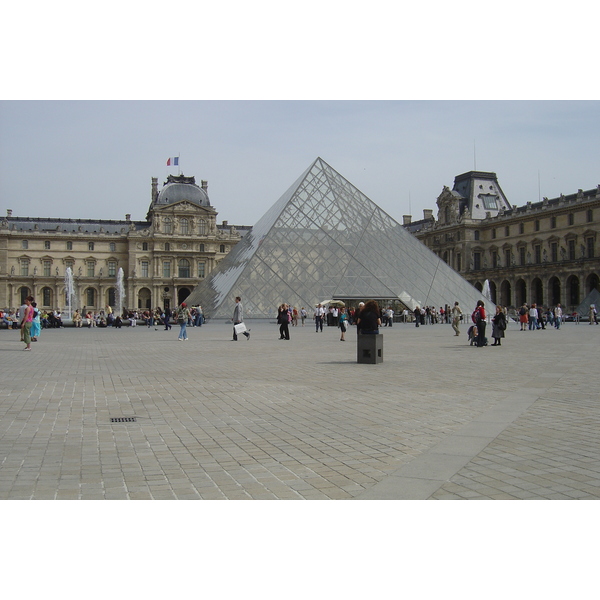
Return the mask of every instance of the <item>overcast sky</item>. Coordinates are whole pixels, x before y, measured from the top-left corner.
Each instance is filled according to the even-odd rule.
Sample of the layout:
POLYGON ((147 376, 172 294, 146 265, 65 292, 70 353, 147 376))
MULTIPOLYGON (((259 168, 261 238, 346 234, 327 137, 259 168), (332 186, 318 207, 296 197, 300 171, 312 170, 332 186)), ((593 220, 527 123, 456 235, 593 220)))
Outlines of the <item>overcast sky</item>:
POLYGON ((2 215, 9 208, 18 216, 122 219, 129 212, 134 220, 144 220, 150 201, 151 177, 158 177, 160 186, 173 169, 166 166, 167 157, 179 155, 181 172, 209 181, 209 196, 221 219, 239 225, 253 225, 319 155, 400 223, 405 213, 419 220, 425 207, 437 210, 435 202, 444 185, 452 186, 455 175, 474 169, 495 172, 509 201, 516 205, 582 189, 590 189, 600 183, 600 101, 144 101, 4 101, 0 106, 0 192, 2 215))
POLYGON ((558 11, 538 10, 540 4, 506 1, 502 6, 464 0, 453 3, 371 3, 305 0, 301 6, 266 0, 221 4, 180 1, 171 7, 109 1, 93 7, 69 0, 56 4, 6 5, 6 26, 0 44, 4 57, 0 107, 0 216, 10 209, 19 216, 121 219, 129 212, 134 220, 145 220, 150 201, 151 177, 158 177, 161 187, 167 176, 166 158, 179 155, 181 172, 208 181, 210 198, 221 219, 237 225, 253 225, 319 155, 396 220, 409 213, 419 220, 425 207, 437 210, 436 200, 444 185, 452 186, 455 176, 473 169, 495 172, 509 201, 515 205, 595 187, 600 183, 600 111, 595 35, 580 28, 599 11, 590 3, 575 3, 558 11))

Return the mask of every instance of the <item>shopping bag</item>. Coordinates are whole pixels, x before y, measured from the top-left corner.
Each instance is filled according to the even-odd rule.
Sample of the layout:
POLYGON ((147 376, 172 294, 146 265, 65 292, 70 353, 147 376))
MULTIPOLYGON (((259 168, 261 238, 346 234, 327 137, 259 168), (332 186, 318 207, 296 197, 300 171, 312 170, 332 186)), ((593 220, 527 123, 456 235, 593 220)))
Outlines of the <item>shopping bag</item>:
POLYGON ((242 334, 247 331, 247 329, 244 323, 240 323, 235 325, 234 324, 234 328, 236 335, 238 335, 242 334))

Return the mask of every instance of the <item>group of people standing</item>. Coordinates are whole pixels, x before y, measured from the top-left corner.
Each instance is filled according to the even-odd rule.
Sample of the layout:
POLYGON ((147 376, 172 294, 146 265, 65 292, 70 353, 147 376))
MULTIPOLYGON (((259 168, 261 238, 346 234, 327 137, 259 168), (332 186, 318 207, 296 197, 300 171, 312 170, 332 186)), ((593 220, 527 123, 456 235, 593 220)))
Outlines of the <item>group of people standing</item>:
POLYGON ((563 310, 559 302, 553 310, 549 307, 545 309, 535 303, 528 305, 525 302, 518 311, 520 327, 520 331, 531 330, 545 329, 547 323, 559 330, 563 320, 563 310))

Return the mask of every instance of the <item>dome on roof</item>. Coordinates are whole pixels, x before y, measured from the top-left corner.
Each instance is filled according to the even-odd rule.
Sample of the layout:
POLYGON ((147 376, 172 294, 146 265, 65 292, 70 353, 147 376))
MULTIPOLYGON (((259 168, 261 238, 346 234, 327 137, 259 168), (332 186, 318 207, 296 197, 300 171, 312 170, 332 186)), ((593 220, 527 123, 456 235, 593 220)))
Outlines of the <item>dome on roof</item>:
POLYGON ((176 176, 170 175, 156 198, 154 206, 167 205, 182 201, 186 201, 201 206, 210 206, 207 190, 205 186, 205 182, 203 182, 203 187, 196 186, 194 177, 176 176))

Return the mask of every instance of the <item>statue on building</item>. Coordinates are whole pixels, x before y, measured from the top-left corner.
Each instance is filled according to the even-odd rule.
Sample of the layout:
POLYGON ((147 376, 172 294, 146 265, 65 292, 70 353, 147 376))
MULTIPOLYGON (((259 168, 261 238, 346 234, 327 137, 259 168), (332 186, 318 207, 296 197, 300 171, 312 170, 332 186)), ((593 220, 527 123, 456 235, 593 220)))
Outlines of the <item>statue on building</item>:
POLYGON ((542 255, 542 262, 545 263, 547 262, 548 258, 547 250, 545 249, 544 248, 542 255))
POLYGON ((33 273, 34 276, 37 276, 37 272, 38 272, 37 266, 34 266, 33 273))
POLYGON ((59 270, 58 265, 55 270, 55 273, 58 278, 59 275, 59 270))
POLYGON ((14 275, 15 271, 15 269, 14 264, 11 268, 10 274, 13 275, 14 275))
POLYGON ((103 275, 103 270, 101 267, 99 270, 99 277, 102 277, 103 275))
POLYGON ((564 262, 565 259, 566 261, 567 255, 565 248, 561 246, 560 250, 561 258, 564 262))

